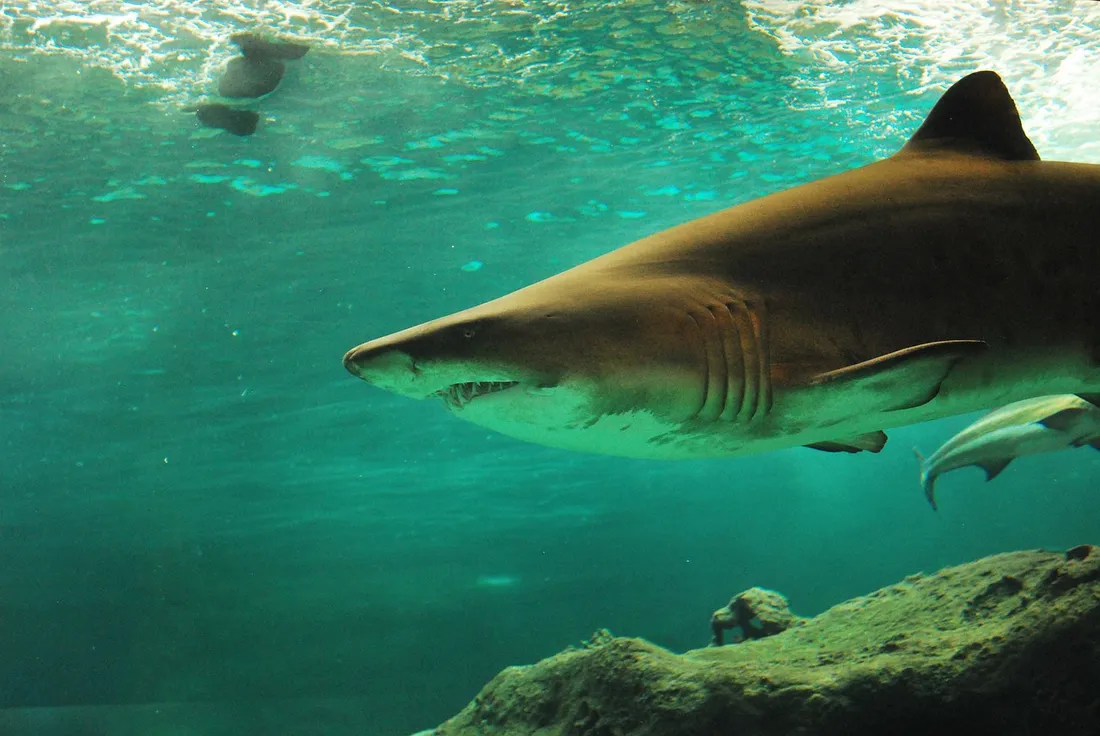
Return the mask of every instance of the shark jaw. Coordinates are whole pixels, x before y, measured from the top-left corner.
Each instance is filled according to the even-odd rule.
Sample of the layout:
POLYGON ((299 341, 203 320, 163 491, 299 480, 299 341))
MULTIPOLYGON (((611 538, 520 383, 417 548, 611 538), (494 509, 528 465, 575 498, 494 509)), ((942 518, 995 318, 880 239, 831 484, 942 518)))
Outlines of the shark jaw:
POLYGON ((644 387, 645 377, 640 375, 604 383, 591 376, 570 376, 523 378, 527 371, 483 365, 469 359, 442 360, 416 359, 399 348, 378 353, 369 342, 345 355, 345 367, 367 382, 410 398, 439 400, 448 412, 465 421, 523 441, 569 450, 633 457, 705 457, 730 454, 711 442, 701 443, 693 451, 683 446, 686 436, 675 439, 684 426, 678 419, 659 415, 643 402, 636 406, 630 403, 636 395, 654 392, 644 387), (607 400, 614 393, 619 398, 607 400))
POLYGON ((460 412, 476 401, 516 389, 538 391, 540 387, 536 384, 528 384, 497 369, 490 369, 472 364, 468 361, 441 362, 437 361, 420 361, 401 349, 373 349, 374 343, 367 343, 347 352, 343 361, 345 368, 354 375, 381 388, 415 399, 438 398, 451 412, 460 412))
POLYGON ((377 387, 413 399, 439 398, 449 410, 460 411, 475 401, 516 389, 535 390, 553 385, 554 377, 545 373, 537 373, 497 361, 482 360, 473 354, 462 354, 479 345, 473 339, 473 328, 467 325, 447 326, 447 320, 438 320, 391 335, 367 342, 348 351, 343 358, 344 367, 355 376, 377 387))
POLYGON ((494 394, 521 386, 518 381, 471 381, 453 384, 447 388, 436 391, 433 395, 442 399, 447 408, 453 411, 459 411, 474 400, 487 395, 494 394))
MULTIPOLYGON (((485 391, 457 404, 452 401, 454 386, 442 395, 447 409, 458 418, 518 440, 566 450, 640 458, 676 458, 726 456, 730 455, 728 442, 717 442, 704 431, 699 437, 685 431, 685 424, 656 414, 648 408, 639 407, 608 413, 595 408, 598 403, 589 392, 567 384, 550 387, 525 386, 517 381, 506 388, 485 391)), ((457 389, 460 394, 469 389, 457 389)))

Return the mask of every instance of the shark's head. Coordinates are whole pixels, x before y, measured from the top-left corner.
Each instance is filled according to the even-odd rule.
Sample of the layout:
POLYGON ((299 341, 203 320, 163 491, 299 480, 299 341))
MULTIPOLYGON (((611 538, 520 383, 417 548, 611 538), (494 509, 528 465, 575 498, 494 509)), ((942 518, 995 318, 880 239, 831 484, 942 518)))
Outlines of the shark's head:
POLYGON ((569 280, 557 277, 490 302, 359 345, 345 354, 344 365, 351 373, 376 386, 414 399, 439 398, 454 415, 511 436, 547 445, 628 455, 653 455, 644 445, 700 411, 706 388, 706 359, 702 340, 686 310, 648 297, 666 289, 612 289, 600 295, 574 293, 569 280))

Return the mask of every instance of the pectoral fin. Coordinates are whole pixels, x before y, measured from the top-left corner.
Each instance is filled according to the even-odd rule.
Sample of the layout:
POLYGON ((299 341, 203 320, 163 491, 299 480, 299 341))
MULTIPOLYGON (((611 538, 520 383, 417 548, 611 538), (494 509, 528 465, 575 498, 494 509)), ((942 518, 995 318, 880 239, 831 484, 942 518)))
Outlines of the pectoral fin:
POLYGON ((955 340, 924 344, 904 349, 839 369, 813 375, 804 384, 812 389, 820 402, 819 409, 826 413, 836 412, 846 416, 858 413, 893 411, 915 408, 932 400, 939 392, 942 384, 956 364, 964 358, 980 353, 988 347, 985 342, 974 340, 955 340))
POLYGON ((987 476, 986 481, 991 481, 1001 473, 1010 463, 1012 458, 1002 460, 993 460, 974 464, 985 471, 987 476))
POLYGON ((826 441, 804 445, 808 448, 833 453, 843 452, 848 453, 856 453, 865 451, 877 453, 883 448, 887 440, 886 434, 882 430, 836 441, 826 441))

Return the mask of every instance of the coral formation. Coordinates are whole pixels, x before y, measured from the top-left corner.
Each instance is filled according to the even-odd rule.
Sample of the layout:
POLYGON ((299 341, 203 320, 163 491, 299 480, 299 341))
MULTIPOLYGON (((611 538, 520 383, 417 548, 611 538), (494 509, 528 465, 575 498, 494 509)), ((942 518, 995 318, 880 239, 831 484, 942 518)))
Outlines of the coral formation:
POLYGON ((753 587, 734 596, 726 606, 715 611, 711 617, 712 645, 719 646, 724 645, 724 631, 733 629, 735 633, 735 643, 775 635, 792 627, 802 625, 807 620, 790 612, 789 604, 785 596, 778 592, 758 587, 753 587))

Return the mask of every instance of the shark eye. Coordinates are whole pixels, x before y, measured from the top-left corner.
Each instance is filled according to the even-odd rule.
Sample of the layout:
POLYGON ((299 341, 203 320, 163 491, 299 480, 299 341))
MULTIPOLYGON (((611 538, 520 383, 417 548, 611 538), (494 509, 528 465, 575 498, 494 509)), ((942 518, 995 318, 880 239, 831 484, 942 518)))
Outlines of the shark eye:
POLYGON ((462 333, 464 338, 469 339, 473 338, 475 336, 476 332, 475 328, 471 326, 468 326, 463 329, 462 333))

